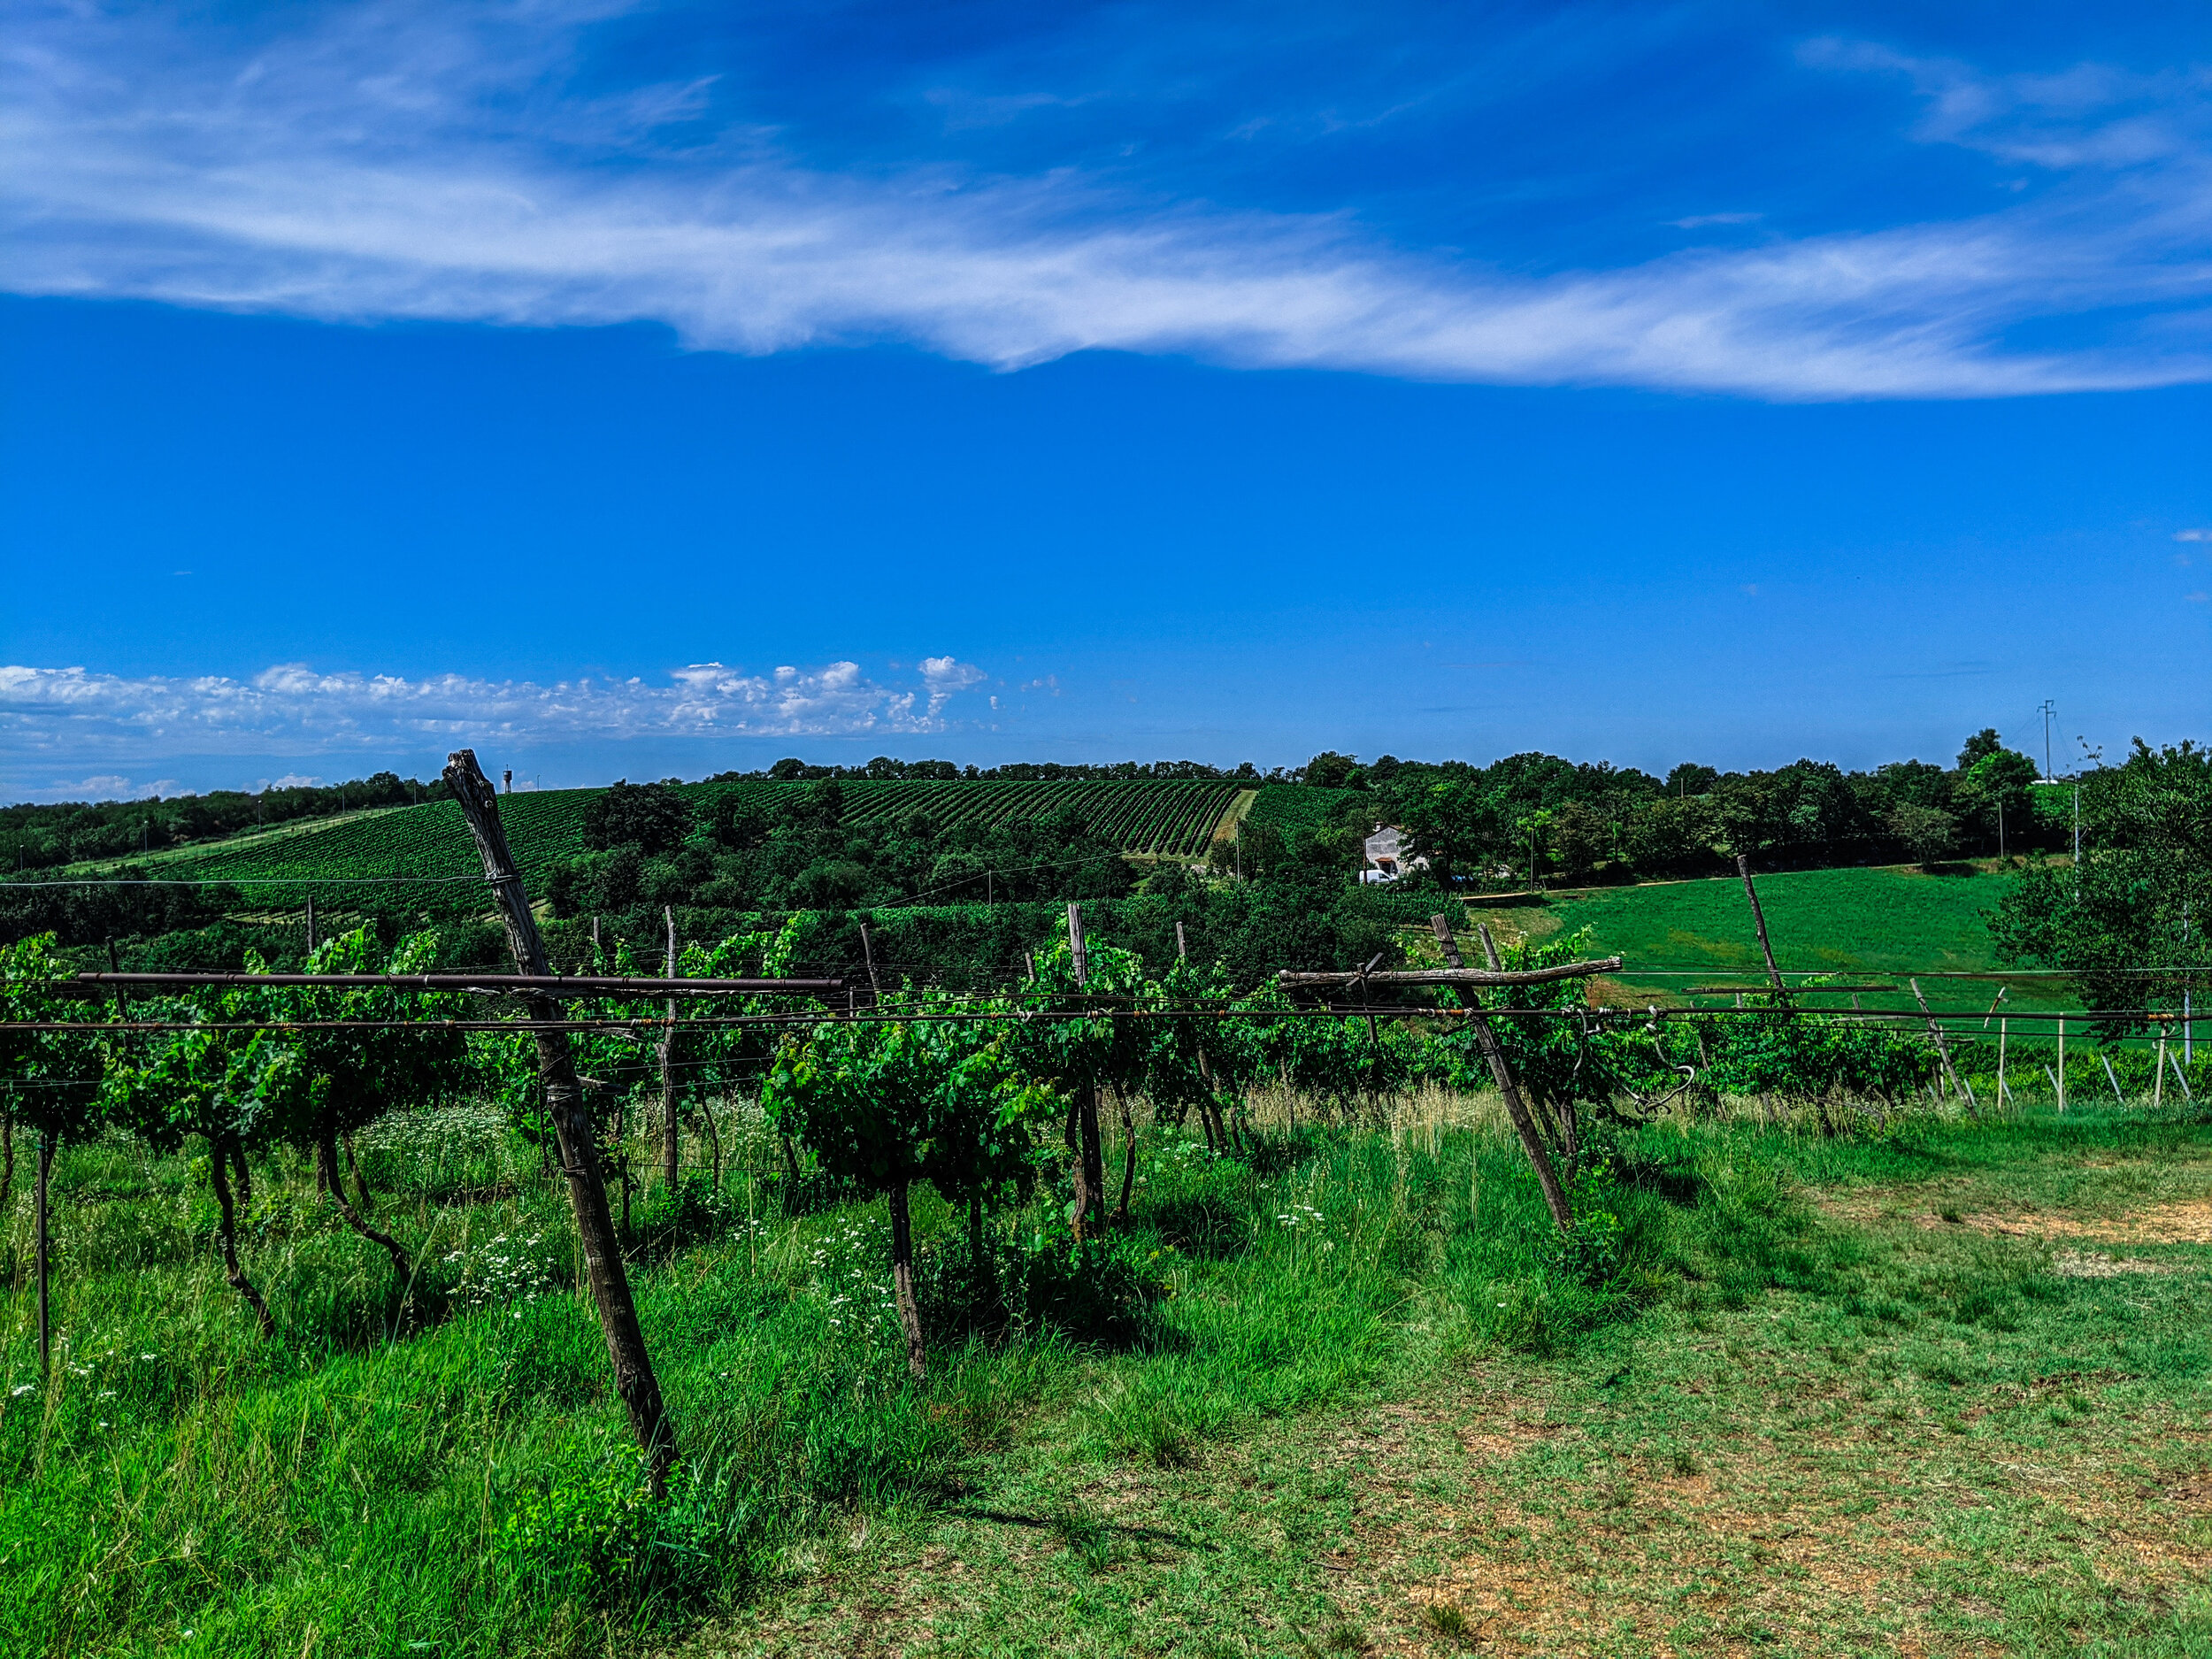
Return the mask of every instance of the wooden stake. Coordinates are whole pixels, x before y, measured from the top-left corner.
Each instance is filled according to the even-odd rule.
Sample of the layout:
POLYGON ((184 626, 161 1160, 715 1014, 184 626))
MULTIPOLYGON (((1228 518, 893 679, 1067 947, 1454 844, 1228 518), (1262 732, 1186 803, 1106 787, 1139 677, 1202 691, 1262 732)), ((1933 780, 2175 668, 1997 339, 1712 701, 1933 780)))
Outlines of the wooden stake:
POLYGON ((1747 896, 1758 940, 1765 962, 1771 987, 1778 995, 1786 989, 1776 964, 1747 855, 1739 853, 1735 861, 1747 896))
POLYGON ((865 963, 873 1001, 879 1001, 880 992, 879 979, 873 959, 870 930, 866 923, 860 925, 860 933, 865 963))
POLYGON ((1939 1024, 1933 1016, 1927 1002, 1917 983, 1916 978, 1912 978, 1909 982, 1923 1013, 1926 1017, 1929 1032, 1936 1045, 1944 1071, 1955 1094, 1964 1095, 1971 1103, 1972 1096, 1963 1088, 1951 1060, 1945 1034, 1939 1024))
POLYGON ((2154 1110, 2162 1106, 2162 1086, 2167 1054, 2167 1033, 2162 1025, 2159 1037, 2154 1067, 2154 1084, 2153 1102, 2154 1110))
MULTIPOLYGON (((559 1143, 585 1266, 614 1372, 616 1389, 626 1406, 634 1434, 647 1455, 649 1480, 656 1495, 662 1494, 676 1449, 665 1407, 649 1356, 611 1213, 593 1127, 565 1033, 534 1032, 546 1107, 559 1143)), ((512 957, 519 973, 543 976, 548 971, 542 942, 501 825, 497 798, 471 749, 450 753, 442 777, 465 818, 500 907, 512 957)), ((557 1022, 562 1010, 550 995, 535 990, 524 994, 525 1008, 533 1022, 557 1022)))
MULTIPOLYGON (((1477 1040, 1538 1180, 1556 1227, 1563 1233, 1575 1231, 1572 1212, 1542 1138, 1517 1088, 1496 1038, 1471 993, 1457 993, 1469 1012, 1477 1040)), ((1432 926, 1451 967, 1463 966, 1448 918, 1440 914, 1432 917, 1432 926)), ((1486 950, 1494 966, 1497 956, 1486 926, 1479 924, 1486 950)))
POLYGON ((890 1187, 887 1195, 891 1221, 895 1301, 904 1338, 910 1371, 918 1380, 926 1377, 926 1351, 912 1269, 913 1256, 908 1183, 902 1179, 890 1187))
MULTIPOLYGON (((1093 1217, 1103 1209, 1102 1140, 1100 1133, 1096 1083, 1087 1081, 1077 1087, 1067 1126, 1066 1141, 1075 1156, 1074 1230, 1079 1242, 1087 1236, 1093 1217)), ((1079 992, 1087 983, 1087 956, 1079 904, 1071 901, 1066 909, 1072 968, 1079 992)))
MULTIPOLYGON (((1489 970, 1494 972, 1503 972, 1501 955, 1486 923, 1478 922, 1478 931, 1489 970)), ((1452 953, 1453 965, 1459 966, 1455 946, 1452 953)))
MULTIPOLYGON (((672 1196, 678 1188, 680 1171, 680 1131, 673 1072, 677 1003, 672 995, 666 1001, 667 1026, 660 1047, 664 1183, 672 1196)), ((664 906, 665 933, 664 977, 673 980, 677 972, 677 945, 672 906, 664 906)))
POLYGON ((42 1379, 50 1371, 50 1179, 54 1150, 52 1133, 42 1130, 39 1135, 35 1187, 35 1245, 38 1349, 42 1379))

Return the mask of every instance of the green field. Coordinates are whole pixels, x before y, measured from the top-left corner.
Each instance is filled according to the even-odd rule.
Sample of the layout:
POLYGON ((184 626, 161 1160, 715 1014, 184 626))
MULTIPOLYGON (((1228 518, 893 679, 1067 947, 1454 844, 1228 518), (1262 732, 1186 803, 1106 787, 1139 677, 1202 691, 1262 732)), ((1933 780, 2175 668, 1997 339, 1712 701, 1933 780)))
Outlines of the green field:
MULTIPOLYGON (((1959 865, 1955 873, 1930 874, 1909 865, 1763 873, 1755 880, 1778 964, 1786 974, 1919 975, 1932 1003, 1941 1008, 1986 1007, 1997 987, 1985 981, 1945 981, 1939 975, 2000 972, 1986 920, 2008 888, 2010 876, 1982 865, 1959 865)), ((1563 892, 1535 904, 1470 907, 1471 918, 1487 921, 1506 939, 1545 940, 1588 927, 1595 954, 1626 957, 1625 985, 1658 992, 1764 973, 1743 884, 1732 877, 1563 892)), ((2008 975, 2008 1000, 2043 1000, 2038 980, 2008 975)), ((1893 1005, 1869 995, 1868 1008, 1893 1005)))

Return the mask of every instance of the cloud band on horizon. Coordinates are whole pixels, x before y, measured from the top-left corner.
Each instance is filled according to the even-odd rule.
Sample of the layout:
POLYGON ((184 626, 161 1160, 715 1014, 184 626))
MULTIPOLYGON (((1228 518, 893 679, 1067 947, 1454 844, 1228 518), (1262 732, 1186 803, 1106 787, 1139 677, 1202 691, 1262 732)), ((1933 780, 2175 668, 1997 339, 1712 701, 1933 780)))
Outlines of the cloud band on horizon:
POLYGON ((545 743, 578 738, 845 736, 933 733, 950 728, 946 710, 956 695, 987 678, 982 670, 946 655, 918 661, 913 685, 887 686, 847 660, 804 670, 788 665, 751 675, 709 663, 675 670, 658 686, 638 679, 588 679, 543 685, 526 680, 495 681, 449 673, 419 679, 353 672, 319 673, 303 664, 278 664, 247 680, 215 676, 132 678, 71 668, 0 666, 0 757, 84 762, 157 760, 180 753, 260 755, 277 749, 297 755, 387 751, 405 741, 545 743))

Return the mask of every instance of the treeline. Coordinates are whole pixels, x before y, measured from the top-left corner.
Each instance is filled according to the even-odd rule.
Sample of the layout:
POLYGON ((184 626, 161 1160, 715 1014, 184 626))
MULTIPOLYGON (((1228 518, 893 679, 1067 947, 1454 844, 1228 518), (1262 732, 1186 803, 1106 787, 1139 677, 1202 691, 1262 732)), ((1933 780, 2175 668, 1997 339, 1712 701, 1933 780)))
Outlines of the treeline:
POLYGON ((824 918, 806 940, 807 972, 862 973, 867 962, 858 926, 870 920, 889 963, 919 980, 970 985, 1002 981, 1056 926, 1055 906, 1074 898, 1096 906, 1103 933, 1158 969, 1173 958, 1179 920, 1190 949, 1227 964, 1234 983, 1249 987, 1281 967, 1324 967, 1389 949, 1393 926, 1427 916, 1419 899, 1351 885, 1336 833, 1278 834, 1242 882, 1212 883, 1178 860, 1135 866, 1072 811, 1051 818, 941 827, 922 813, 849 824, 842 789, 835 780, 818 782, 773 810, 732 795, 703 810, 670 786, 618 784, 594 799, 582 827, 588 851, 550 870, 544 889, 556 919, 548 936, 580 954, 590 926, 643 953, 654 947, 672 910, 687 937, 710 937, 757 925, 759 917, 810 910, 824 918))
POLYGON ((859 766, 810 764, 793 757, 782 759, 764 770, 722 772, 707 779, 707 782, 864 780, 882 781, 1033 781, 1140 780, 1248 780, 1254 783, 1300 781, 1299 770, 1278 768, 1263 772, 1248 761, 1226 769, 1189 760, 1085 764, 1023 762, 987 768, 941 760, 905 761, 879 756, 859 766))
POLYGON ((272 787, 255 792, 221 791, 123 802, 22 804, 0 808, 0 870, 36 870, 81 861, 123 858, 289 822, 374 807, 397 806, 444 798, 448 791, 442 780, 426 783, 386 772, 334 785, 272 787))
POLYGON ((2026 756, 2004 748, 1993 729, 1970 737, 1951 767, 1910 759, 1858 772, 1806 758, 1771 771, 1726 772, 1688 762, 1661 776, 1529 752, 1479 767, 1468 763, 1401 761, 1388 755, 1363 766, 1356 757, 1325 752, 1301 769, 1302 781, 1358 792, 1344 808, 1349 817, 1401 826, 1430 864, 1426 879, 1448 887, 1555 879, 1571 882, 1710 873, 1745 853, 1769 868, 1916 861, 1925 864, 1960 856, 2030 850, 2055 841, 2058 826, 2038 820, 2032 787, 2039 770, 2026 756))

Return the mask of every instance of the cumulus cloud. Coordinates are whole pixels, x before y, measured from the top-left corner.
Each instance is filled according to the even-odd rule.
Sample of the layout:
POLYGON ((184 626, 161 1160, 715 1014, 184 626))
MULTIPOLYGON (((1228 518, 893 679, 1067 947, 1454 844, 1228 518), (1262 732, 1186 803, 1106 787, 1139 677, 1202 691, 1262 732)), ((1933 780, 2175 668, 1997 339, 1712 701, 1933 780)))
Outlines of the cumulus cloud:
MULTIPOLYGON (((424 678, 320 672, 303 664, 280 664, 246 680, 218 676, 132 678, 70 667, 0 666, 0 752, 27 758, 42 754, 147 756, 181 753, 342 752, 389 749, 397 741, 526 743, 578 738, 813 736, 932 733, 947 729, 946 708, 958 693, 985 678, 974 665, 943 657, 924 659, 918 686, 881 684, 852 662, 749 674, 715 663, 686 666, 657 685, 637 678, 537 683, 444 674, 424 678)), ((66 786, 79 792, 133 793, 129 780, 119 776, 66 786)))
POLYGON ((663 321, 696 347, 763 353, 811 343, 896 340, 1007 369, 1091 348, 1192 354, 1227 365, 1334 367, 1427 378, 1686 387, 1789 398, 1993 395, 2174 383, 2211 373, 2199 329, 2116 322, 2104 345, 2016 345, 2011 333, 2059 318, 2190 311, 2208 296, 2206 170, 2196 134, 2204 90, 2183 76, 2154 83, 2093 73, 2006 81, 1847 42, 1808 50, 1824 68, 1904 73, 1926 104, 1922 136, 2047 167, 2088 169, 2095 184, 1974 218, 1688 251, 1619 268, 1528 276, 1378 240, 1351 215, 1264 213, 1124 194, 1078 169, 986 177, 937 165, 832 171, 783 152, 775 134, 726 122, 706 141, 665 130, 699 115, 706 81, 585 96, 564 92, 582 26, 620 7, 436 8, 374 5, 309 13, 293 35, 235 48, 144 13, 59 8, 18 29, 11 61, 0 280, 21 293, 136 297, 342 319, 415 318, 545 325, 663 321))

